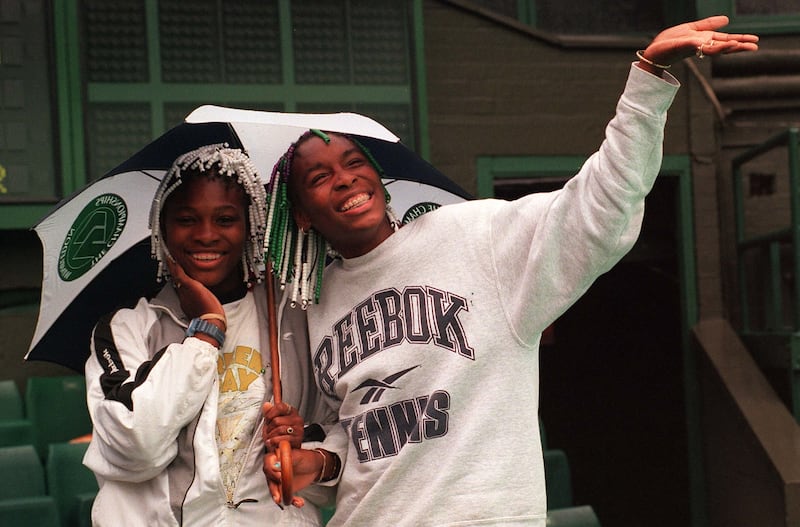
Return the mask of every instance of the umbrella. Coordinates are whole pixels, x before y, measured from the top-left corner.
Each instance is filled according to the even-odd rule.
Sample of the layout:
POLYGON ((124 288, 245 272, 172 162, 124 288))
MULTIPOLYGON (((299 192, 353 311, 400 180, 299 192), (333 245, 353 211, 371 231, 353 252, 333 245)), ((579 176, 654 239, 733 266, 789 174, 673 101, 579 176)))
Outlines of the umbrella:
POLYGON ((373 153, 386 172, 386 183, 392 195, 392 205, 398 216, 407 221, 437 206, 469 199, 468 194, 399 142, 397 137, 375 121, 357 114, 292 114, 233 109, 214 106, 202 106, 187 116, 186 121, 165 133, 117 167, 60 203, 34 227, 43 245, 43 280, 39 315, 26 360, 43 360, 58 363, 81 373, 88 355, 91 330, 101 316, 122 306, 131 305, 140 297, 153 295, 161 285, 155 281, 156 267, 150 256, 149 207, 158 184, 177 156, 203 145, 226 142, 233 148, 245 148, 262 177, 267 177, 278 158, 306 129, 315 128, 352 134, 373 153))

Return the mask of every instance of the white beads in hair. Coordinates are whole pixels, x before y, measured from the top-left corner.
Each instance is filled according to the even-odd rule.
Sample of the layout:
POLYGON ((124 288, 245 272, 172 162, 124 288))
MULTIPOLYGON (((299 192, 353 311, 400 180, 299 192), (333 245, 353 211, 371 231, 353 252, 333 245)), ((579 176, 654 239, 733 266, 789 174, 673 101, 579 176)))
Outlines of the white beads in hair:
POLYGON ((229 148, 227 143, 204 146, 184 154, 176 159, 162 180, 155 194, 150 213, 149 226, 151 230, 151 256, 158 261, 157 277, 159 281, 170 276, 165 262, 170 256, 163 238, 161 219, 163 208, 169 197, 184 181, 184 172, 188 178, 213 171, 220 177, 226 177, 236 181, 242 188, 248 198, 247 216, 250 231, 249 238, 242 255, 245 283, 254 280, 260 281, 264 273, 263 256, 264 238, 266 230, 266 191, 251 160, 242 150, 229 148))

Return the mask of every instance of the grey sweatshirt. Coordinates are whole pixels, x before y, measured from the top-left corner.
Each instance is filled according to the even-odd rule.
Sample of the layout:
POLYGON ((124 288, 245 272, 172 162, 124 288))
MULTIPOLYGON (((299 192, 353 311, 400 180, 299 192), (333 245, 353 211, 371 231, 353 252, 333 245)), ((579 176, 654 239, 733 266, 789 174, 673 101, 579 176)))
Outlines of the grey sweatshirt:
POLYGON ((629 78, 601 147, 560 191, 530 195, 515 201, 481 200, 442 207, 405 226, 365 256, 334 262, 325 273, 320 304, 309 309, 310 340, 317 383, 339 405, 340 427, 328 437, 327 446, 343 454, 344 464, 332 526, 546 525, 545 480, 538 424, 539 344, 542 331, 580 297, 598 276, 611 268, 631 248, 639 235, 645 199, 660 169, 665 115, 679 86, 675 78, 660 79, 632 66, 629 78))

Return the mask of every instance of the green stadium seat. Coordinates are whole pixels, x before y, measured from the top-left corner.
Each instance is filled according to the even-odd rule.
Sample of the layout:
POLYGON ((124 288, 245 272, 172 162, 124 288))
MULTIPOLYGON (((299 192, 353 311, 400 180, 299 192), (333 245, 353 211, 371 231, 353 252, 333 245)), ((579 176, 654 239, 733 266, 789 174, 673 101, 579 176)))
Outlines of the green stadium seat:
POLYGON ((0 383, 0 447, 30 444, 33 442, 33 436, 32 423, 24 417, 24 405, 22 397, 14 380, 2 380, 0 383))
POLYGON ((0 525, 20 527, 61 527, 54 498, 46 494, 45 477, 39 456, 33 445, 29 445, 9 446, 0 448, 0 505, 0 525))
POLYGON ((94 499, 97 495, 97 492, 83 492, 77 496, 78 504, 78 523, 74 524, 78 527, 92 527, 92 505, 94 505, 94 499))
POLYGON ((592 507, 588 506, 578 506, 565 508, 554 510, 549 510, 546 522, 546 527, 602 527, 592 507))
POLYGON ((91 516, 92 508, 97 492, 95 491, 80 493, 76 496, 77 506, 77 520, 74 525, 78 527, 92 527, 92 521, 91 516))
POLYGON ((46 496, 46 491, 44 470, 40 459, 33 445, 22 445, 18 446, 8 446, 0 448, 0 489, 0 500, 12 499, 36 496, 46 496))
POLYGON ((4 526, 25 527, 62 527, 59 520, 56 504, 53 498, 49 496, 37 496, 31 497, 20 498, 4 500, 0 500, 0 525, 4 526))
POLYGON ((94 474, 81 463, 89 443, 50 443, 46 464, 47 491, 56 501, 62 526, 68 527, 91 526, 91 506, 98 489, 98 484, 94 474))
POLYGON ((16 419, 14 420, 0 420, 0 447, 22 445, 28 445, 33 444, 33 427, 31 422, 26 419, 16 419))
POLYGON ((543 452, 546 488, 547 496, 547 506, 548 510, 558 509, 573 506, 573 500, 570 469, 566 453, 562 450, 558 449, 548 449, 543 452))
POLYGON ((86 401, 85 380, 83 376, 46 377, 32 377, 28 379, 25 395, 25 405, 29 419, 33 427, 33 443, 42 459, 46 459, 49 444, 69 441, 74 438, 90 433, 92 428, 86 401))
POLYGON ((19 390, 15 382, 16 381, 10 380, 0 380, 0 420, 15 420, 24 418, 24 404, 19 390))

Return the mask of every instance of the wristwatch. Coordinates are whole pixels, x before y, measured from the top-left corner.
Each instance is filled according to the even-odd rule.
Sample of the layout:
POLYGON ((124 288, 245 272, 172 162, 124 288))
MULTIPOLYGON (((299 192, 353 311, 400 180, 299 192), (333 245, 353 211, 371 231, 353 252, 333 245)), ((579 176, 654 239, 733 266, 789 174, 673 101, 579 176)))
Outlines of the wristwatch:
POLYGON ((218 343, 220 348, 223 346, 225 339, 225 333, 220 330, 216 325, 200 318, 193 318, 190 322, 186 332, 187 337, 193 336, 197 333, 203 333, 215 339, 218 343))

